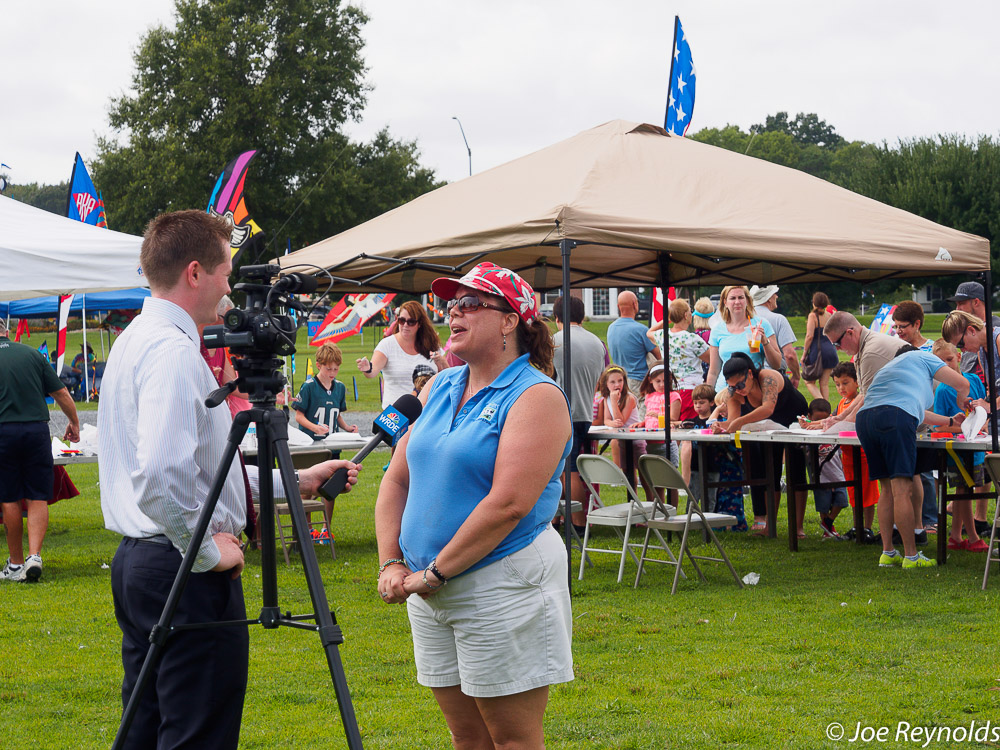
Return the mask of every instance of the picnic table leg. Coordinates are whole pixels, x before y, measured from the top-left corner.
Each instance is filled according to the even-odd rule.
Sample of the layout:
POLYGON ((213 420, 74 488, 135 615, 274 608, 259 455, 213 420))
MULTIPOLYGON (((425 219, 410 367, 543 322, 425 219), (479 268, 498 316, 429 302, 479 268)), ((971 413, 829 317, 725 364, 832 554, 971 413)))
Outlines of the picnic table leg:
POLYGON ((851 447, 854 468, 853 477, 855 503, 853 509, 854 513, 855 541, 857 545, 864 545, 864 506, 861 455, 862 455, 861 446, 852 446, 851 447))
POLYGON ((948 519, 946 510, 947 506, 947 485, 946 481, 947 455, 944 450, 938 449, 939 459, 937 491, 939 499, 939 509, 937 539, 937 560, 939 566, 947 564, 948 519))
POLYGON ((767 523, 767 536, 771 538, 777 538, 776 527, 776 519, 777 507, 775 491, 775 482, 780 480, 780 478, 775 478, 773 468, 773 459, 774 443, 766 443, 764 452, 765 472, 765 492, 767 523))
MULTIPOLYGON (((797 507, 792 480, 790 473, 786 485, 786 512, 788 519, 788 528, 789 550, 794 552, 798 550, 797 521, 797 507)), ((768 483, 768 491, 776 495, 774 488, 780 486, 780 476, 773 477, 773 468, 774 444, 768 444, 769 452, 768 471, 770 475, 768 483)), ((783 463, 787 468, 788 462, 785 447, 781 445, 781 449, 785 454, 783 463)), ((773 514, 776 522, 776 507, 774 507, 773 514)), ((776 506, 774 502, 771 506, 776 506)), ((769 518, 771 511, 769 509, 769 518)))

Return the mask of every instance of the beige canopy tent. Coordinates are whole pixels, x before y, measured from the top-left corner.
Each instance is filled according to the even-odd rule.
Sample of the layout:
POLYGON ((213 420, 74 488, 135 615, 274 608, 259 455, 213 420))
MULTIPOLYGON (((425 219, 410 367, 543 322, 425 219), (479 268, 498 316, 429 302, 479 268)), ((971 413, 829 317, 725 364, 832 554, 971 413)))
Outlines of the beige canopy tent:
MULTIPOLYGON (((613 121, 521 158, 431 192, 363 224, 276 260, 285 268, 307 263, 325 269, 333 276, 333 289, 427 292, 434 277, 459 273, 485 259, 518 271, 537 290, 564 287, 563 319, 569 319, 568 287, 764 284, 835 281, 868 281, 883 278, 983 273, 989 289, 989 242, 886 205, 792 169, 668 134, 654 125, 613 121)), ((570 346, 563 346, 564 372, 570 372, 570 346)), ((572 550, 567 523, 566 545, 572 571, 572 550)), ((571 516, 568 495, 564 515, 571 516)))
POLYGON ((277 260, 283 267, 306 263, 327 269, 340 280, 336 289, 379 289, 415 293, 428 291, 431 279, 486 259, 519 271, 537 289, 557 288, 563 281, 560 242, 570 240, 570 282, 573 287, 634 286, 667 283, 676 285, 779 284, 981 272, 989 269, 989 241, 960 232, 859 195, 799 171, 671 135, 659 127, 618 120, 591 129, 542 150, 436 190, 354 228, 277 260))

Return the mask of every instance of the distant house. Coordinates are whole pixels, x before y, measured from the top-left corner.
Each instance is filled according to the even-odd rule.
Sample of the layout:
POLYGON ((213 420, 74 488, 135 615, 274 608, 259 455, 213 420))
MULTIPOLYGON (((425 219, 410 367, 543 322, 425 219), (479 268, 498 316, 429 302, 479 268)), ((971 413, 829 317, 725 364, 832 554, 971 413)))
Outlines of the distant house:
POLYGON ((912 297, 913 301, 917 302, 922 306, 924 313, 929 313, 934 312, 934 305, 935 301, 944 301, 947 295, 945 291, 942 287, 934 285, 927 285, 918 288, 914 286, 914 291, 912 297))
MULTIPOLYGON (((583 298, 586 316, 591 320, 613 320, 618 317, 617 302, 617 295, 625 288, 605 288, 591 289, 571 289, 571 295, 583 298)), ((639 314, 636 319, 647 321, 650 319, 651 309, 652 289, 648 287, 629 288, 636 293, 639 299, 639 314)), ((543 314, 550 314, 551 306, 562 293, 558 290, 541 294, 540 306, 543 314)))

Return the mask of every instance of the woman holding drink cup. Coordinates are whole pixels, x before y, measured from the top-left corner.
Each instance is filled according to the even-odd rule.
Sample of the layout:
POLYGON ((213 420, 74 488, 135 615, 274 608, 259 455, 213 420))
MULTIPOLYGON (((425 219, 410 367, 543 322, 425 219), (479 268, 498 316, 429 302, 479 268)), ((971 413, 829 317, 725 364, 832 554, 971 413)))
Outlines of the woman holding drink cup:
POLYGON ((722 291, 719 304, 722 322, 713 327, 709 339, 710 365, 706 382, 721 392, 727 385, 721 371, 724 364, 737 352, 747 353, 757 370, 765 365, 765 359, 771 369, 781 370, 782 356, 770 321, 755 316, 753 303, 746 286, 727 286, 722 291))

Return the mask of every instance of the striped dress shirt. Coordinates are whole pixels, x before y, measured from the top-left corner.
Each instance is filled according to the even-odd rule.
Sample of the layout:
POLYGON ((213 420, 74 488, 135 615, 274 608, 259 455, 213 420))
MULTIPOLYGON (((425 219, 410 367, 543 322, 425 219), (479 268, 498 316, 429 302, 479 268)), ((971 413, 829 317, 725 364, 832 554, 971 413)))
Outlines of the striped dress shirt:
MULTIPOLYGON (((205 397, 219 386, 201 354, 197 326, 186 310, 162 298, 146 298, 141 312, 119 336, 110 352, 102 382, 98 414, 99 472, 102 509, 106 528, 125 536, 139 538, 164 534, 183 553, 188 545, 226 446, 232 416, 225 405, 211 409, 204 406, 205 397)), ((201 572, 212 569, 221 558, 211 535, 225 531, 238 536, 246 524, 246 492, 238 460, 228 468, 226 481, 192 571, 201 572)))

